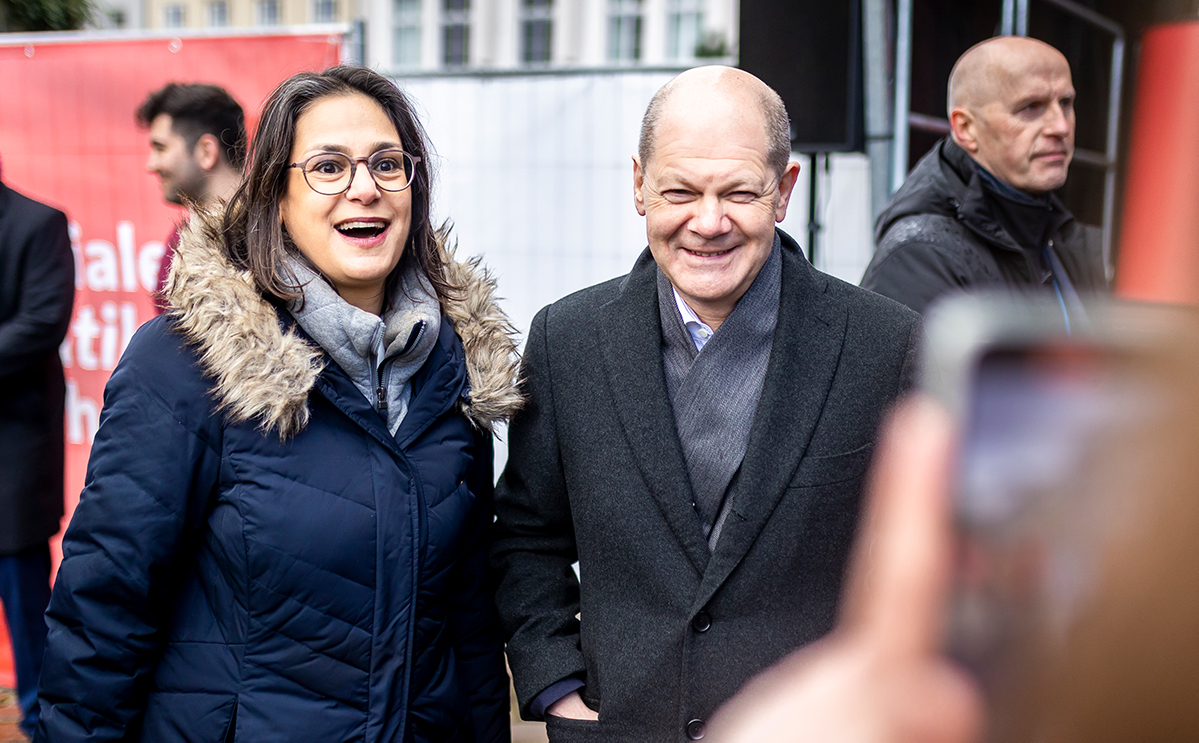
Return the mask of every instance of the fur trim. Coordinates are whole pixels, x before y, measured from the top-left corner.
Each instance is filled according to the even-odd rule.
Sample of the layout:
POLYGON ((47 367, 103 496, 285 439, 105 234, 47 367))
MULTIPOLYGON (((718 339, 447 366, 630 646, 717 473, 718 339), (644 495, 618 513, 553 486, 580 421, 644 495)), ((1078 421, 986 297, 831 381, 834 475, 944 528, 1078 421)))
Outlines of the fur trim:
POLYGON ((463 403, 463 412, 481 428, 490 431, 494 422, 505 421, 523 405, 523 399, 519 387, 519 356, 515 339, 517 331, 498 304, 496 296, 497 283, 492 274, 482 263, 481 257, 476 256, 461 262, 455 260, 456 244, 449 246, 449 228, 442 227, 436 233, 447 280, 451 285, 460 287, 460 297, 443 302, 442 310, 451 322, 464 346, 470 387, 469 401, 463 403))
MULTIPOLYGON (((324 366, 324 353, 319 347, 281 326, 275 307, 259 293, 249 272, 232 267, 221 251, 219 215, 194 208, 188 226, 182 231, 164 294, 179 331, 199 352, 204 371, 213 381, 212 394, 230 424, 256 419, 264 433, 274 432, 285 440, 305 428, 309 418, 307 398, 324 366)), ((437 237, 450 283, 463 287, 459 297, 443 302, 442 311, 451 321, 464 346, 470 387, 469 400, 463 400, 462 409, 477 427, 490 431, 494 422, 505 420, 523 404, 517 384, 519 363, 513 327, 497 303, 495 281, 477 258, 455 263, 452 249, 446 246, 447 230, 438 230, 437 237)))

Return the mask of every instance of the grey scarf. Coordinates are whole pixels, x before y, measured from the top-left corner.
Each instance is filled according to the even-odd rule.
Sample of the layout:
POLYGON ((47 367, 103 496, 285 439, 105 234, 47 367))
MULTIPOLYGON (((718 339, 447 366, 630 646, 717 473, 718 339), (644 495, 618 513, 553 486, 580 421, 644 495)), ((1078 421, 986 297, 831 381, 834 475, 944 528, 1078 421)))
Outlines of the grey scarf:
POLYGON ((669 280, 658 270, 658 298, 663 331, 663 358, 668 391, 692 488, 695 508, 701 517, 710 549, 714 548, 730 505, 724 497, 745 455, 754 414, 761 394, 778 315, 782 265, 780 240, 776 234, 771 253, 755 280, 700 353, 682 321, 669 280))
POLYGON ((386 419, 389 432, 394 436, 407 411, 411 393, 410 379, 426 361, 434 346, 440 330, 440 306, 432 285, 414 266, 405 272, 392 300, 392 307, 380 317, 349 304, 324 280, 301 262, 289 256, 286 261, 302 285, 303 298, 292 303, 288 309, 305 332, 324 349, 346 373, 370 403, 386 419))

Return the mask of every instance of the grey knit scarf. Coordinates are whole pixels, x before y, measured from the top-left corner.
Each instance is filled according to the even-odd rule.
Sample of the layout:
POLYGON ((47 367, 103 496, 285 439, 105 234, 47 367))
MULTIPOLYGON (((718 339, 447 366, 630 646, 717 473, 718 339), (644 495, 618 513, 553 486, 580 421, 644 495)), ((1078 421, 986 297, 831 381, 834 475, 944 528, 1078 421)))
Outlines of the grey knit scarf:
POLYGON ((407 411, 411 393, 410 379, 426 361, 434 346, 440 330, 440 306, 432 285, 414 266, 405 272, 387 311, 380 317, 349 304, 322 278, 301 262, 289 256, 286 262, 302 285, 303 298, 292 303, 288 309, 305 332, 324 349, 346 373, 375 409, 386 419, 389 432, 394 436, 407 411))
POLYGON ((777 234, 771 253, 755 280, 715 333, 698 352, 680 316, 669 279, 658 269, 658 294, 663 334, 663 359, 669 397, 691 484, 695 508, 701 517, 710 549, 714 549, 730 505, 724 497, 745 455, 754 414, 761 394, 778 316, 782 265, 780 241, 777 234))

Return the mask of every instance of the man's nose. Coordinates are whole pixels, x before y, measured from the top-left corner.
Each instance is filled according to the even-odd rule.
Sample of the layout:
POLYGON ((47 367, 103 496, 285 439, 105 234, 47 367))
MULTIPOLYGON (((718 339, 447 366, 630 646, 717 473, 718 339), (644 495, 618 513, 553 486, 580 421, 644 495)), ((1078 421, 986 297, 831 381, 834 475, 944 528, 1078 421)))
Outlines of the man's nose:
POLYGON ((366 162, 354 163, 350 186, 346 194, 349 199, 370 203, 379 197, 380 193, 366 162))
POLYGON ((725 212, 723 200, 715 196, 705 196, 698 202, 698 211, 692 220, 691 228, 693 232, 707 238, 715 237, 728 232, 729 226, 725 212))
POLYGON ((1069 114, 1065 107, 1059 103, 1050 107, 1048 115, 1050 119, 1047 124, 1045 131, 1047 135, 1063 137, 1068 136, 1071 130, 1071 126, 1069 114))
POLYGON ((151 151, 147 157, 145 164, 145 171, 152 174, 157 173, 158 169, 157 162, 157 155, 155 152, 151 151))

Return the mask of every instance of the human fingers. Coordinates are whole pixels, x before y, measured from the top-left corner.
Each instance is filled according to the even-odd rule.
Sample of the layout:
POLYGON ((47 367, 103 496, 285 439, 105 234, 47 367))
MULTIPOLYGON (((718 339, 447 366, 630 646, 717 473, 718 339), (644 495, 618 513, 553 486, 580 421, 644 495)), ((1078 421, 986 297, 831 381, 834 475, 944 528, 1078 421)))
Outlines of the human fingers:
POLYGON ((951 418, 939 403, 924 395, 914 395, 899 405, 884 429, 867 491, 866 514, 851 565, 841 628, 849 633, 861 633, 879 644, 878 651, 885 654, 922 655, 934 653, 939 645, 945 600, 952 560, 950 492, 954 428, 951 418))

